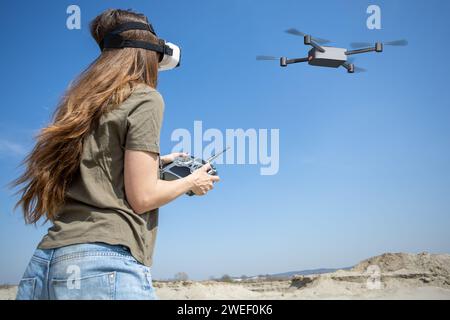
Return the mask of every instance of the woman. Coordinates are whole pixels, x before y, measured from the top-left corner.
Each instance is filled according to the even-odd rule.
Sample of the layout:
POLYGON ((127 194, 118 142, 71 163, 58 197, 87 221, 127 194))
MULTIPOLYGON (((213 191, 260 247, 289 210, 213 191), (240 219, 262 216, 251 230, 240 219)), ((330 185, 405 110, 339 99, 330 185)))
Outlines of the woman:
POLYGON ((17 299, 156 299, 150 272, 157 227, 158 208, 191 190, 198 195, 205 195, 220 178, 207 174, 210 166, 206 165, 185 178, 169 182, 158 179, 160 163, 169 163, 182 154, 173 154, 159 157, 159 139, 164 105, 161 95, 156 91, 158 64, 163 56, 154 50, 134 47, 116 48, 105 46, 105 36, 109 36, 118 26, 139 24, 141 28, 121 32, 120 36, 130 42, 161 44, 144 15, 122 10, 107 10, 91 22, 91 34, 102 49, 102 53, 79 77, 69 88, 56 110, 51 124, 39 133, 35 147, 25 160, 26 168, 24 174, 15 181, 14 185, 24 185, 20 199, 16 205, 22 207, 26 223, 35 223, 44 217, 54 223, 38 246, 19 285, 17 299))

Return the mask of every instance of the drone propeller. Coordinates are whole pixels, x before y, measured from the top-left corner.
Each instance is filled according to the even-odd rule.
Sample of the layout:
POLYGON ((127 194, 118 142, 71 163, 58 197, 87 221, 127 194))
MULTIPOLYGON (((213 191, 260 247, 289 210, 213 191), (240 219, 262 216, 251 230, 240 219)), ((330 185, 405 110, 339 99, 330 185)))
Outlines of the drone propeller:
POLYGON ((356 66, 354 66, 354 73, 360 73, 367 72, 367 69, 356 66))
MULTIPOLYGON (((408 41, 405 39, 400 39, 402 40, 397 40, 385 42, 383 42, 383 45, 396 46, 406 46, 408 45, 408 41)), ((373 46, 373 43, 365 42, 354 42, 349 45, 353 48, 360 48, 369 47, 373 46)))
POLYGON ((403 39, 399 40, 389 41, 384 43, 385 45, 396 46, 406 46, 408 45, 408 41, 406 39, 403 39))
POLYGON ((360 73, 367 72, 367 69, 359 67, 360 66, 356 66, 354 65, 355 61, 355 58, 353 57, 351 57, 347 59, 347 64, 353 64, 354 72, 355 73, 360 73))
POLYGON ((363 42, 354 42, 350 44, 351 47, 356 49, 357 48, 363 48, 373 46, 373 43, 363 42))
POLYGON ((260 56, 256 56, 256 60, 262 60, 260 61, 269 60, 277 60, 281 59, 278 57, 272 56, 258 55, 260 56))
MULTIPOLYGON (((303 37, 307 35, 306 34, 294 28, 291 28, 285 31, 285 32, 292 35, 301 36, 303 37)), ((329 40, 320 38, 313 37, 313 38, 311 39, 320 44, 326 44, 330 42, 329 40)))

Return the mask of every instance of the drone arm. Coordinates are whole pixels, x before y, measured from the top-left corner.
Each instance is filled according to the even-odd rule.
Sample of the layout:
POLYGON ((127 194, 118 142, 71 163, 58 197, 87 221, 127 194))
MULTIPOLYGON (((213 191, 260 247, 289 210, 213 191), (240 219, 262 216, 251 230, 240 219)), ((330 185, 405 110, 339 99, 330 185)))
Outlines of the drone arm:
POLYGON ((323 48, 318 44, 314 41, 310 35, 305 35, 304 38, 304 44, 306 45, 310 45, 320 52, 325 52, 325 49, 323 48))
POLYGON ((351 55, 364 53, 376 51, 374 52, 381 52, 383 51, 383 47, 382 43, 377 42, 374 47, 363 48, 354 50, 346 51, 345 54, 347 55, 351 55))
POLYGON ((375 48, 371 48, 373 47, 369 48, 366 48, 353 50, 347 51, 344 53, 347 55, 351 55, 365 53, 371 52, 375 51, 375 48))
POLYGON ((287 62, 289 64, 298 63, 307 62, 309 61, 309 57, 305 57, 307 58, 300 58, 288 59, 287 62))
POLYGON ((304 58, 300 58, 288 59, 286 57, 282 57, 281 59, 280 57, 280 66, 285 67, 289 64, 300 63, 304 62, 308 62, 309 61, 309 57, 304 58))
POLYGON ((346 62, 347 63, 343 63, 342 66, 347 69, 348 73, 354 73, 354 65, 346 62))
POLYGON ((311 40, 310 45, 313 47, 317 50, 323 53, 324 51, 325 53, 325 49, 323 49, 320 45, 316 44, 313 40, 312 42, 311 40))

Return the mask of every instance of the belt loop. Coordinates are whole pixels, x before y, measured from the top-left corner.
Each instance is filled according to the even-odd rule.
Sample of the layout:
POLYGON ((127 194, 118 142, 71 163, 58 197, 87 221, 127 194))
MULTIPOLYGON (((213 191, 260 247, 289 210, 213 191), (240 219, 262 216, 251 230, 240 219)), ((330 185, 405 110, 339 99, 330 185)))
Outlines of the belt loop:
POLYGON ((49 289, 50 285, 49 275, 50 271, 50 269, 54 255, 56 249, 51 249, 48 262, 47 263, 47 269, 45 274, 44 285, 43 283, 45 290, 46 291, 44 296, 48 299, 50 299, 49 289))

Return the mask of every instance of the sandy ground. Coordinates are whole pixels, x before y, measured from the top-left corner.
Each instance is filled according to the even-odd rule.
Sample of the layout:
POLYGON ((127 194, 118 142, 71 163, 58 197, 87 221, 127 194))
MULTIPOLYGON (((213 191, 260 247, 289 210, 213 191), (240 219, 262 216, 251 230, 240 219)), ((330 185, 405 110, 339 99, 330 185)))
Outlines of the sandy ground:
POLYGON ((250 288, 244 284, 222 284, 200 283, 193 283, 186 285, 177 285, 177 288, 168 288, 166 287, 158 288, 157 293, 161 299, 249 299, 253 300, 266 299, 341 299, 345 300, 352 299, 440 299, 450 300, 450 289, 429 286, 425 287, 395 288, 371 290, 364 288, 363 286, 352 283, 341 283, 337 284, 332 280, 320 282, 320 285, 302 289, 292 288, 288 288, 290 281, 277 281, 277 283, 262 283, 254 285, 250 288), (265 287, 263 291, 254 291, 258 285, 265 287))
POLYGON ((6 289, 4 285, 0 290, 0 300, 11 300, 15 299, 15 296, 17 291, 17 287, 15 286, 9 286, 6 289))
MULTIPOLYGON (((371 258, 363 261, 350 270, 340 270, 336 272, 321 275, 297 276, 289 280, 275 280, 269 281, 264 279, 242 282, 192 281, 154 281, 155 288, 160 299, 284 299, 441 299, 450 300, 450 255, 446 254, 434 255, 426 253, 418 254, 388 253, 383 255, 371 258)), ((7 288, 0 289, 0 299, 14 299, 17 289, 14 285, 7 288)))
MULTIPOLYGON (((249 289, 242 285, 228 284, 212 284, 195 283, 187 286, 180 284, 178 288, 174 289, 165 287, 156 289, 160 299, 168 300, 177 299, 185 300, 186 299, 230 299, 234 300, 245 299, 255 300, 270 299, 340 299, 344 300, 357 299, 387 299, 391 300, 404 299, 420 300, 427 299, 450 300, 450 289, 445 289, 437 287, 426 287, 372 290, 352 290, 350 285, 337 288, 333 285, 329 286, 323 293, 320 289, 306 289, 300 290, 296 289, 283 291, 276 289, 277 285, 274 285, 274 289, 261 292, 256 292, 249 289)), ((11 300, 15 299, 17 288, 15 286, 8 289, 0 289, 0 300, 11 300)))

